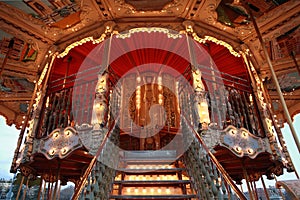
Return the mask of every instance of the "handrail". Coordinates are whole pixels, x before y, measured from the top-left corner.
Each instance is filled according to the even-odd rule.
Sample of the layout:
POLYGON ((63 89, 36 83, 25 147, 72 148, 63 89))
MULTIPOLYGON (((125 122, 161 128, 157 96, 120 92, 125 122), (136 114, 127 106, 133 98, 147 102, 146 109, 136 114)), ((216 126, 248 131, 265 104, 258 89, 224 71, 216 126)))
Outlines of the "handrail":
POLYGON ((235 184, 229 175, 223 167, 219 162, 215 156, 213 155, 204 142, 197 132, 194 129, 188 121, 185 116, 182 116, 185 121, 186 121, 186 125, 190 127, 189 128, 200 143, 208 154, 211 159, 219 171, 220 171, 223 176, 225 180, 232 188, 239 197, 242 200, 247 200, 247 198, 245 196, 239 189, 235 184))
POLYGON ((77 186, 72 197, 72 200, 77 200, 84 186, 89 174, 90 174, 92 170, 95 165, 97 160, 101 153, 106 142, 110 136, 112 131, 114 131, 115 128, 119 119, 119 117, 117 117, 116 120, 115 119, 112 125, 111 125, 109 130, 107 134, 105 135, 104 139, 98 149, 95 155, 91 161, 88 167, 80 180, 80 181, 77 186))

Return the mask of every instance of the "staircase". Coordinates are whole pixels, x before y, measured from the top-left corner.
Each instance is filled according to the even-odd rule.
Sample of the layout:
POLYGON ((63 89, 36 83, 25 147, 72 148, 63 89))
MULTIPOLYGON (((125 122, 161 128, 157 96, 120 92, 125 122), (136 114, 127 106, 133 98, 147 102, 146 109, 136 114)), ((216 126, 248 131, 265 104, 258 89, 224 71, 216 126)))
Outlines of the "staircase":
POLYGON ((176 151, 170 150, 162 150, 160 151, 130 151, 124 152, 121 162, 121 165, 118 171, 113 184, 113 189, 109 199, 130 199, 135 200, 140 199, 157 199, 161 200, 172 199, 182 199, 189 200, 196 199, 196 196, 191 186, 191 183, 188 177, 185 169, 180 160, 176 160, 176 151))
POLYGON ((113 199, 117 200, 122 199, 140 200, 145 199, 157 199, 161 200, 174 199, 194 200, 199 199, 207 200, 216 199, 235 199, 248 200, 245 196, 239 189, 219 162, 206 146, 200 136, 189 123, 188 124, 185 118, 182 122, 182 132, 184 132, 181 147, 187 146, 183 155, 179 158, 175 150, 122 151, 120 152, 111 142, 118 143, 119 129, 114 127, 106 136, 104 140, 76 188, 72 199, 113 199), (98 161, 99 158, 106 160, 112 168, 98 161), (107 142, 108 137, 110 142, 107 142))

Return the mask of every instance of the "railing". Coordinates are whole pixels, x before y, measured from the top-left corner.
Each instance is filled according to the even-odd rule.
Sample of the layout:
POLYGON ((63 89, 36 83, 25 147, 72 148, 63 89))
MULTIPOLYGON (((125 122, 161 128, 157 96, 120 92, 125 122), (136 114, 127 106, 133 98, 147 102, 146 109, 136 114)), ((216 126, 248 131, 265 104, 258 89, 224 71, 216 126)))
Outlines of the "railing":
MULTIPOLYGON (((99 67, 95 67, 64 78, 61 78, 51 82, 48 87, 48 91, 44 99, 44 103, 42 108, 45 112, 41 114, 38 125, 36 135, 39 138, 49 135, 55 128, 64 128, 70 126, 80 126, 83 124, 91 124, 93 116, 93 109, 95 97, 95 90, 98 80, 98 75, 99 67)), ((119 110, 118 106, 120 99, 120 88, 116 87, 113 95, 111 95, 108 109, 108 113, 113 114, 117 117, 119 110)), ((111 120, 112 116, 109 116, 109 123, 111 120)))
POLYGON ((182 119, 182 130, 184 138, 185 145, 189 145, 184 155, 183 159, 189 174, 193 183, 193 186, 197 193, 198 199, 234 199, 235 195, 242 200, 246 200, 246 198, 242 192, 238 188, 231 178, 222 166, 215 157, 209 150, 205 144, 202 139, 187 119, 184 116, 182 119))
POLYGON ((86 169, 79 182, 76 186, 74 194, 72 198, 74 200, 78 199, 84 187, 87 189, 87 194, 91 194, 92 191, 90 187, 92 185, 95 187, 103 186, 102 189, 108 189, 101 192, 101 194, 104 197, 109 194, 110 190, 108 190, 113 180, 115 170, 118 165, 119 154, 118 149, 116 145, 118 146, 119 140, 119 129, 118 125, 119 117, 118 117, 111 126, 108 132, 104 138, 95 155, 91 161, 87 169, 86 169), (96 176, 106 176, 106 179, 97 178, 96 176), (109 162, 103 164, 98 160, 109 162), (110 165, 110 167, 105 166, 104 164, 110 165))
MULTIPOLYGON (((260 114, 252 90, 250 82, 247 80, 214 70, 205 66, 201 66, 200 68, 202 75, 203 83, 207 86, 203 96, 208 104, 208 110, 210 118, 210 123, 209 125, 215 129, 224 130, 227 126, 232 125, 238 128, 245 128, 255 135, 264 137, 265 133, 260 118, 260 114)), ((196 126, 198 125, 197 119, 199 119, 199 117, 195 111, 195 95, 193 91, 189 92, 186 92, 190 86, 184 85, 179 80, 179 91, 180 107, 181 111, 187 118, 190 121, 196 126)))

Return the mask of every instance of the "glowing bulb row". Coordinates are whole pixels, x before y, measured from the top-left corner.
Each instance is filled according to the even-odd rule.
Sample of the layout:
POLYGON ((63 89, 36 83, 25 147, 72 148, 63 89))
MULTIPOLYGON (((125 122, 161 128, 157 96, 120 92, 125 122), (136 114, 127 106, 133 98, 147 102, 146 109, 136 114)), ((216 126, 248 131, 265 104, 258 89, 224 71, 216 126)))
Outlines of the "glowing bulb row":
POLYGON ((162 78, 160 75, 157 80, 158 84, 158 89, 160 93, 159 93, 158 97, 158 101, 161 106, 163 104, 163 100, 162 89, 163 91, 162 82, 162 78))
POLYGON ((120 39, 130 38, 131 36, 131 34, 142 32, 152 33, 153 32, 163 33, 167 34, 167 37, 173 39, 182 38, 182 36, 181 34, 177 34, 171 33, 168 29, 156 27, 143 27, 141 28, 137 28, 131 29, 127 32, 129 33, 119 34, 115 37, 118 38, 122 38, 120 39))
POLYGON ((149 175, 131 175, 126 178, 126 179, 130 181, 138 181, 155 180, 159 180, 157 181, 164 180, 178 180, 178 177, 175 175, 159 175, 155 176, 149 175))
POLYGON ((131 165, 127 168, 132 169, 171 169, 174 167, 171 165, 145 165, 141 166, 137 165, 131 165))
POLYGON ((128 187, 127 189, 126 187, 125 193, 130 194, 134 193, 137 194, 166 194, 179 193, 182 191, 178 188, 161 187, 155 187, 147 188, 143 187, 143 188, 132 187, 128 187))
POLYGON ((201 38, 195 33, 192 34, 194 40, 200 43, 206 43, 206 41, 210 41, 223 46, 228 49, 231 54, 236 57, 240 57, 241 56, 240 53, 236 52, 231 45, 221 40, 218 40, 218 39, 211 36, 204 36, 204 38, 201 38))
POLYGON ((137 86, 136 93, 136 105, 137 109, 140 109, 141 105, 141 87, 139 86, 137 86))

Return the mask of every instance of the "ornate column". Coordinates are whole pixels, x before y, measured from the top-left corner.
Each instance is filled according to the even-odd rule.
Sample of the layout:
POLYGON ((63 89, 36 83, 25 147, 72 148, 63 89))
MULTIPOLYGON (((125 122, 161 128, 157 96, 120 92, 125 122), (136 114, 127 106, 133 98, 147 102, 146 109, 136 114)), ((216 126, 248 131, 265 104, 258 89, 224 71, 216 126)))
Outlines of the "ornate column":
POLYGON ((296 145, 299 152, 300 152, 300 143, 294 127, 292 121, 291 117, 288 110, 287 106, 282 93, 281 90, 279 83, 270 58, 265 45, 261 34, 255 19, 253 16, 251 8, 250 9, 248 4, 248 10, 255 29, 256 33, 261 45, 264 54, 271 72, 272 78, 275 84, 279 99, 282 105, 284 114, 287 120, 287 122, 289 126, 296 145))
POLYGON ((194 98, 194 104, 197 115, 197 120, 199 123, 200 129, 205 130, 209 129, 208 128, 208 124, 210 123, 209 111, 208 110, 208 104, 206 98, 206 93, 205 88, 202 82, 201 77, 201 73, 199 69, 195 69, 195 67, 192 72, 193 78, 194 98))
POLYGON ((96 88, 96 92, 93 109, 93 113, 92 124, 94 127, 94 129, 99 129, 99 127, 103 128, 104 127, 107 125, 108 111, 109 93, 108 78, 108 74, 109 73, 105 72, 101 75, 98 75, 98 82, 96 88))
POLYGON ((54 55, 50 49, 49 51, 49 55, 46 56, 52 59, 50 61, 48 60, 45 65, 43 70, 37 82, 36 81, 34 92, 30 103, 28 107, 28 109, 24 123, 19 135, 19 136, 16 149, 14 155, 11 168, 10 171, 13 172, 11 173, 16 172, 18 165, 17 161, 19 154, 21 144, 26 129, 29 125, 26 141, 25 140, 26 144, 24 152, 23 161, 28 161, 32 151, 33 147, 33 141, 38 123, 42 105, 45 94, 45 91, 47 87, 47 84, 50 73, 53 63, 54 59, 56 58, 56 54, 54 52, 54 55))
MULTIPOLYGON (((266 137, 268 138, 270 145, 273 157, 273 159, 278 160, 280 160, 281 154, 275 135, 274 135, 272 126, 273 124, 271 118, 272 120, 272 114, 268 104, 266 103, 265 92, 264 90, 262 81, 261 81, 259 76, 254 67, 252 62, 248 59, 247 55, 249 54, 249 50, 246 49, 244 53, 242 55, 247 66, 253 87, 254 92, 255 96, 255 100, 257 100, 257 104, 259 108, 260 114, 262 119, 262 123, 263 127, 266 132, 266 137)), ((286 166, 289 172, 290 171, 294 171, 294 168, 289 154, 287 150, 286 145, 282 137, 281 131, 277 128, 275 123, 275 126, 275 130, 278 131, 278 138, 280 143, 283 148, 282 150, 285 156, 283 163, 288 166, 286 166)))

